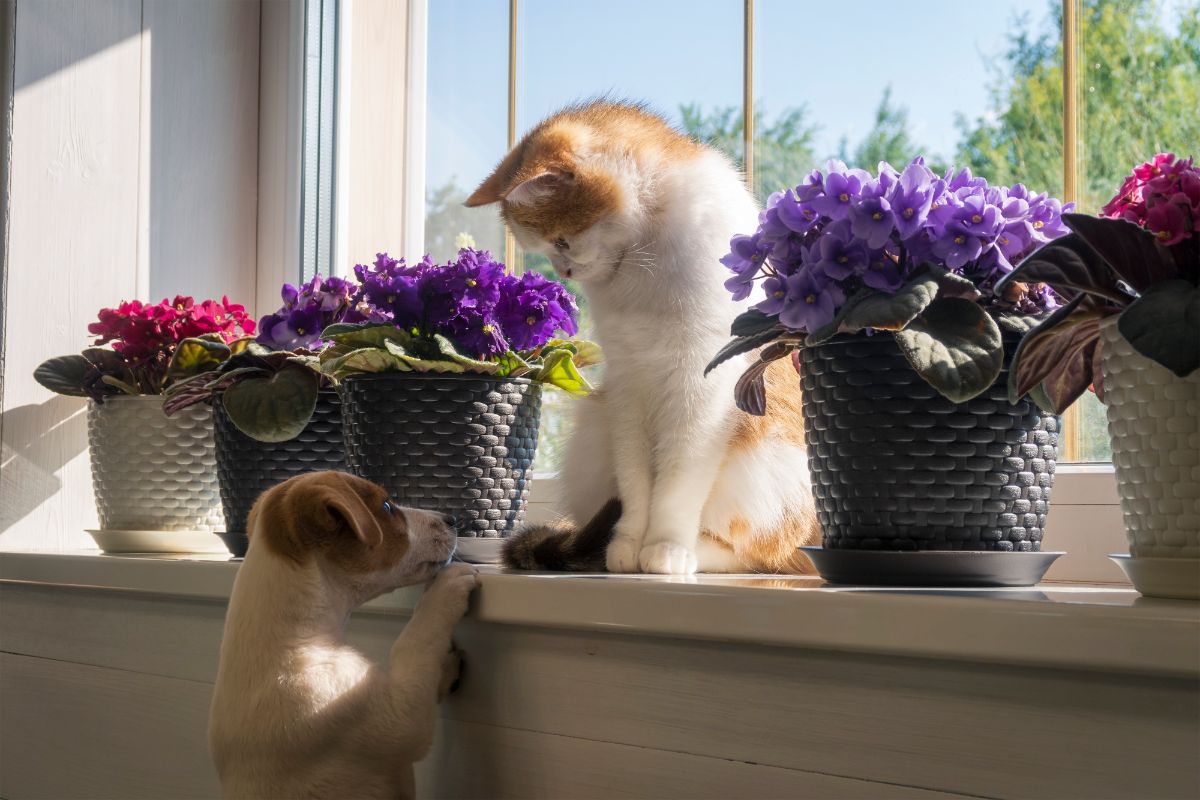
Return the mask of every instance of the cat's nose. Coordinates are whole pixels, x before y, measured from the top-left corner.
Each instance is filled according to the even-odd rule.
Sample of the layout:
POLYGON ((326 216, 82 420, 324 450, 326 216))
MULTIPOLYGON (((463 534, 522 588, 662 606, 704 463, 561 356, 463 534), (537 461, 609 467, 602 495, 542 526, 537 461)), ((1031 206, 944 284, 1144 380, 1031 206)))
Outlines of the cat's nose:
POLYGON ((443 522, 452 530, 457 530, 459 520, 454 514, 444 513, 441 516, 443 522))

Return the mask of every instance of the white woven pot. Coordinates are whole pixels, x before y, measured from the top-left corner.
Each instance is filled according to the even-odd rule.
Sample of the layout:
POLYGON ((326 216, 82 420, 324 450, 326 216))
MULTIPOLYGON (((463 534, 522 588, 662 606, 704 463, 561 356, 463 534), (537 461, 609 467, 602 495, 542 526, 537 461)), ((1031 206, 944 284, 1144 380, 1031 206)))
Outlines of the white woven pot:
POLYGON ((214 530, 224 527, 216 470, 214 432, 211 408, 206 405, 193 405, 168 418, 162 410, 160 396, 109 396, 102 404, 89 401, 87 420, 94 492, 102 530, 146 531, 214 530))
POLYGON ((1200 369, 1184 379, 1135 351, 1118 330, 1115 316, 1102 326, 1101 369, 1114 464, 1131 556, 1138 558, 1177 558, 1200 559, 1200 369))

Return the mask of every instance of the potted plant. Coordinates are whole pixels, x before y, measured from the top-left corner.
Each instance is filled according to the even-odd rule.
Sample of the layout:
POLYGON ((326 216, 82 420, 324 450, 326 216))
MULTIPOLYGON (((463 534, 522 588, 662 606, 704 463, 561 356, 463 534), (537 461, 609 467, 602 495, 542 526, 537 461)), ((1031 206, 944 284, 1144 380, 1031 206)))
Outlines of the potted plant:
POLYGON ((598 348, 588 342, 554 339, 558 332, 575 335, 577 308, 573 298, 561 285, 533 272, 511 277, 488 253, 464 248, 455 259, 439 267, 427 257, 412 266, 381 253, 373 264, 354 267, 363 292, 359 310, 365 321, 332 325, 321 336, 332 343, 319 354, 323 372, 341 382, 347 460, 353 473, 383 485, 399 502, 456 515, 461 537, 501 537, 522 523, 537 442, 542 384, 550 384, 578 396, 592 390, 578 368, 598 361, 598 348))
MULTIPOLYGON (((97 542, 107 549, 131 546, 114 532, 157 531, 209 531, 223 525, 217 485, 212 416, 209 408, 195 407, 169 418, 163 411, 161 393, 173 384, 202 371, 244 349, 256 327, 242 306, 223 300, 195 303, 191 297, 177 297, 154 305, 133 301, 99 311, 98 321, 88 326, 96 342, 80 354, 48 359, 35 370, 34 377, 43 386, 58 393, 89 398, 87 417, 93 484, 102 533, 97 542)), ((179 547, 183 538, 158 537, 164 550, 179 547)), ((142 539, 138 549, 157 546, 142 539)))
POLYGON ((737 301, 749 297, 758 282, 765 297, 735 320, 732 340, 710 364, 757 352, 736 388, 738 406, 752 415, 765 413, 764 373, 768 362, 791 354, 802 379, 804 417, 812 482, 824 546, 812 554, 823 574, 844 579, 997 583, 1035 581, 1049 560, 948 559, 930 551, 1032 553, 1040 549, 1057 451, 1057 418, 1036 405, 1037 396, 1008 397, 1005 367, 1022 335, 1057 306, 1046 286, 1012 284, 1002 296, 992 293, 997 282, 1038 245, 1063 234, 1060 202, 1022 186, 994 187, 965 169, 938 177, 918 157, 901 172, 882 162, 876 175, 832 161, 825 172, 814 171, 799 186, 771 197, 754 234, 734 237, 724 263, 735 273, 726 284, 737 301), (880 551, 908 551, 914 558, 881 558, 880 551))
POLYGON ((1136 168, 1098 217, 1074 214, 1063 215, 1070 234, 1039 249, 998 285, 999 292, 1030 281, 1047 283, 1068 302, 1026 336, 1016 354, 1009 381, 1012 395, 1038 386, 1055 410, 1063 411, 1091 385, 1106 407, 1115 469, 1131 555, 1115 558, 1143 595, 1200 598, 1200 300, 1200 168, 1171 154, 1160 154, 1136 168))
POLYGON ((317 470, 346 470, 340 404, 333 377, 321 373, 317 355, 322 346, 321 331, 330 324, 356 318, 354 307, 360 289, 353 281, 317 276, 299 288, 286 283, 282 289, 283 307, 259 320, 257 339, 238 354, 167 389, 164 408, 170 416, 201 402, 212 404, 215 425, 217 474, 226 525, 218 534, 234 556, 244 556, 249 543, 246 528, 248 513, 261 493, 295 475, 317 470))

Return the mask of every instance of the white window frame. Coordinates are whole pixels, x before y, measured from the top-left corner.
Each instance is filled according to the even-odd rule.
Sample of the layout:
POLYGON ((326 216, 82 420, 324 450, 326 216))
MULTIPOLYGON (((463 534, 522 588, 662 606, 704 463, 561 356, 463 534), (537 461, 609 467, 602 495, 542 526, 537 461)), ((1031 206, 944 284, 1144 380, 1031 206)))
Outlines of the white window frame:
MULTIPOLYGON (((1127 551, 1112 464, 1060 464, 1056 473, 1045 549, 1069 551, 1050 573, 1051 579, 1108 583, 1125 583, 1123 575, 1106 557, 1106 553, 1127 551)), ((423 251, 424 225, 426 106, 426 69, 428 0, 409 0, 407 4, 395 3, 395 13, 407 14, 407 61, 405 134, 403 239, 405 256, 417 256, 423 251)), ((552 473, 538 476, 531 492, 529 516, 532 521, 544 521, 555 517, 559 487, 558 476, 552 473)), ((369 194, 350 191, 343 181, 337 186, 340 219, 373 201, 369 194)), ((343 37, 353 28, 356 4, 376 0, 341 0, 341 25, 343 37)), ((516 0, 510 0, 510 20, 516 21, 516 0)), ((282 113, 282 107, 264 108, 264 113, 282 113)), ((344 260, 336 268, 343 272, 350 262, 344 260)), ((753 14, 753 0, 747 0, 747 11, 753 14)), ((1063 0, 1065 8, 1078 0, 1063 0)), ((356 151, 353 157, 371 157, 356 151)), ((339 126, 346 117, 339 111, 339 126)), ((281 54, 286 49, 281 47, 273 51, 281 54)), ((341 136, 340 141, 349 141, 349 136, 341 136)))

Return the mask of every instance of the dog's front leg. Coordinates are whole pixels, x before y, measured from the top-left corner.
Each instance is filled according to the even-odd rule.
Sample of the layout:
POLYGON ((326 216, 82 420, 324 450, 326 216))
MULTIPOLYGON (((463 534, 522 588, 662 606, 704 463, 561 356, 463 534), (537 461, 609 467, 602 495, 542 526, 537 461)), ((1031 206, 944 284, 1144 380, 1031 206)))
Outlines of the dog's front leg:
POLYGON ((389 663, 393 701, 397 712, 411 723, 405 726, 418 739, 408 743, 414 762, 424 756, 432 744, 437 702, 457 676, 458 656, 453 650, 452 637, 453 628, 466 612, 470 594, 477 584, 477 574, 474 568, 465 564, 453 564, 439 573, 423 595, 408 624, 392 647, 389 663))

